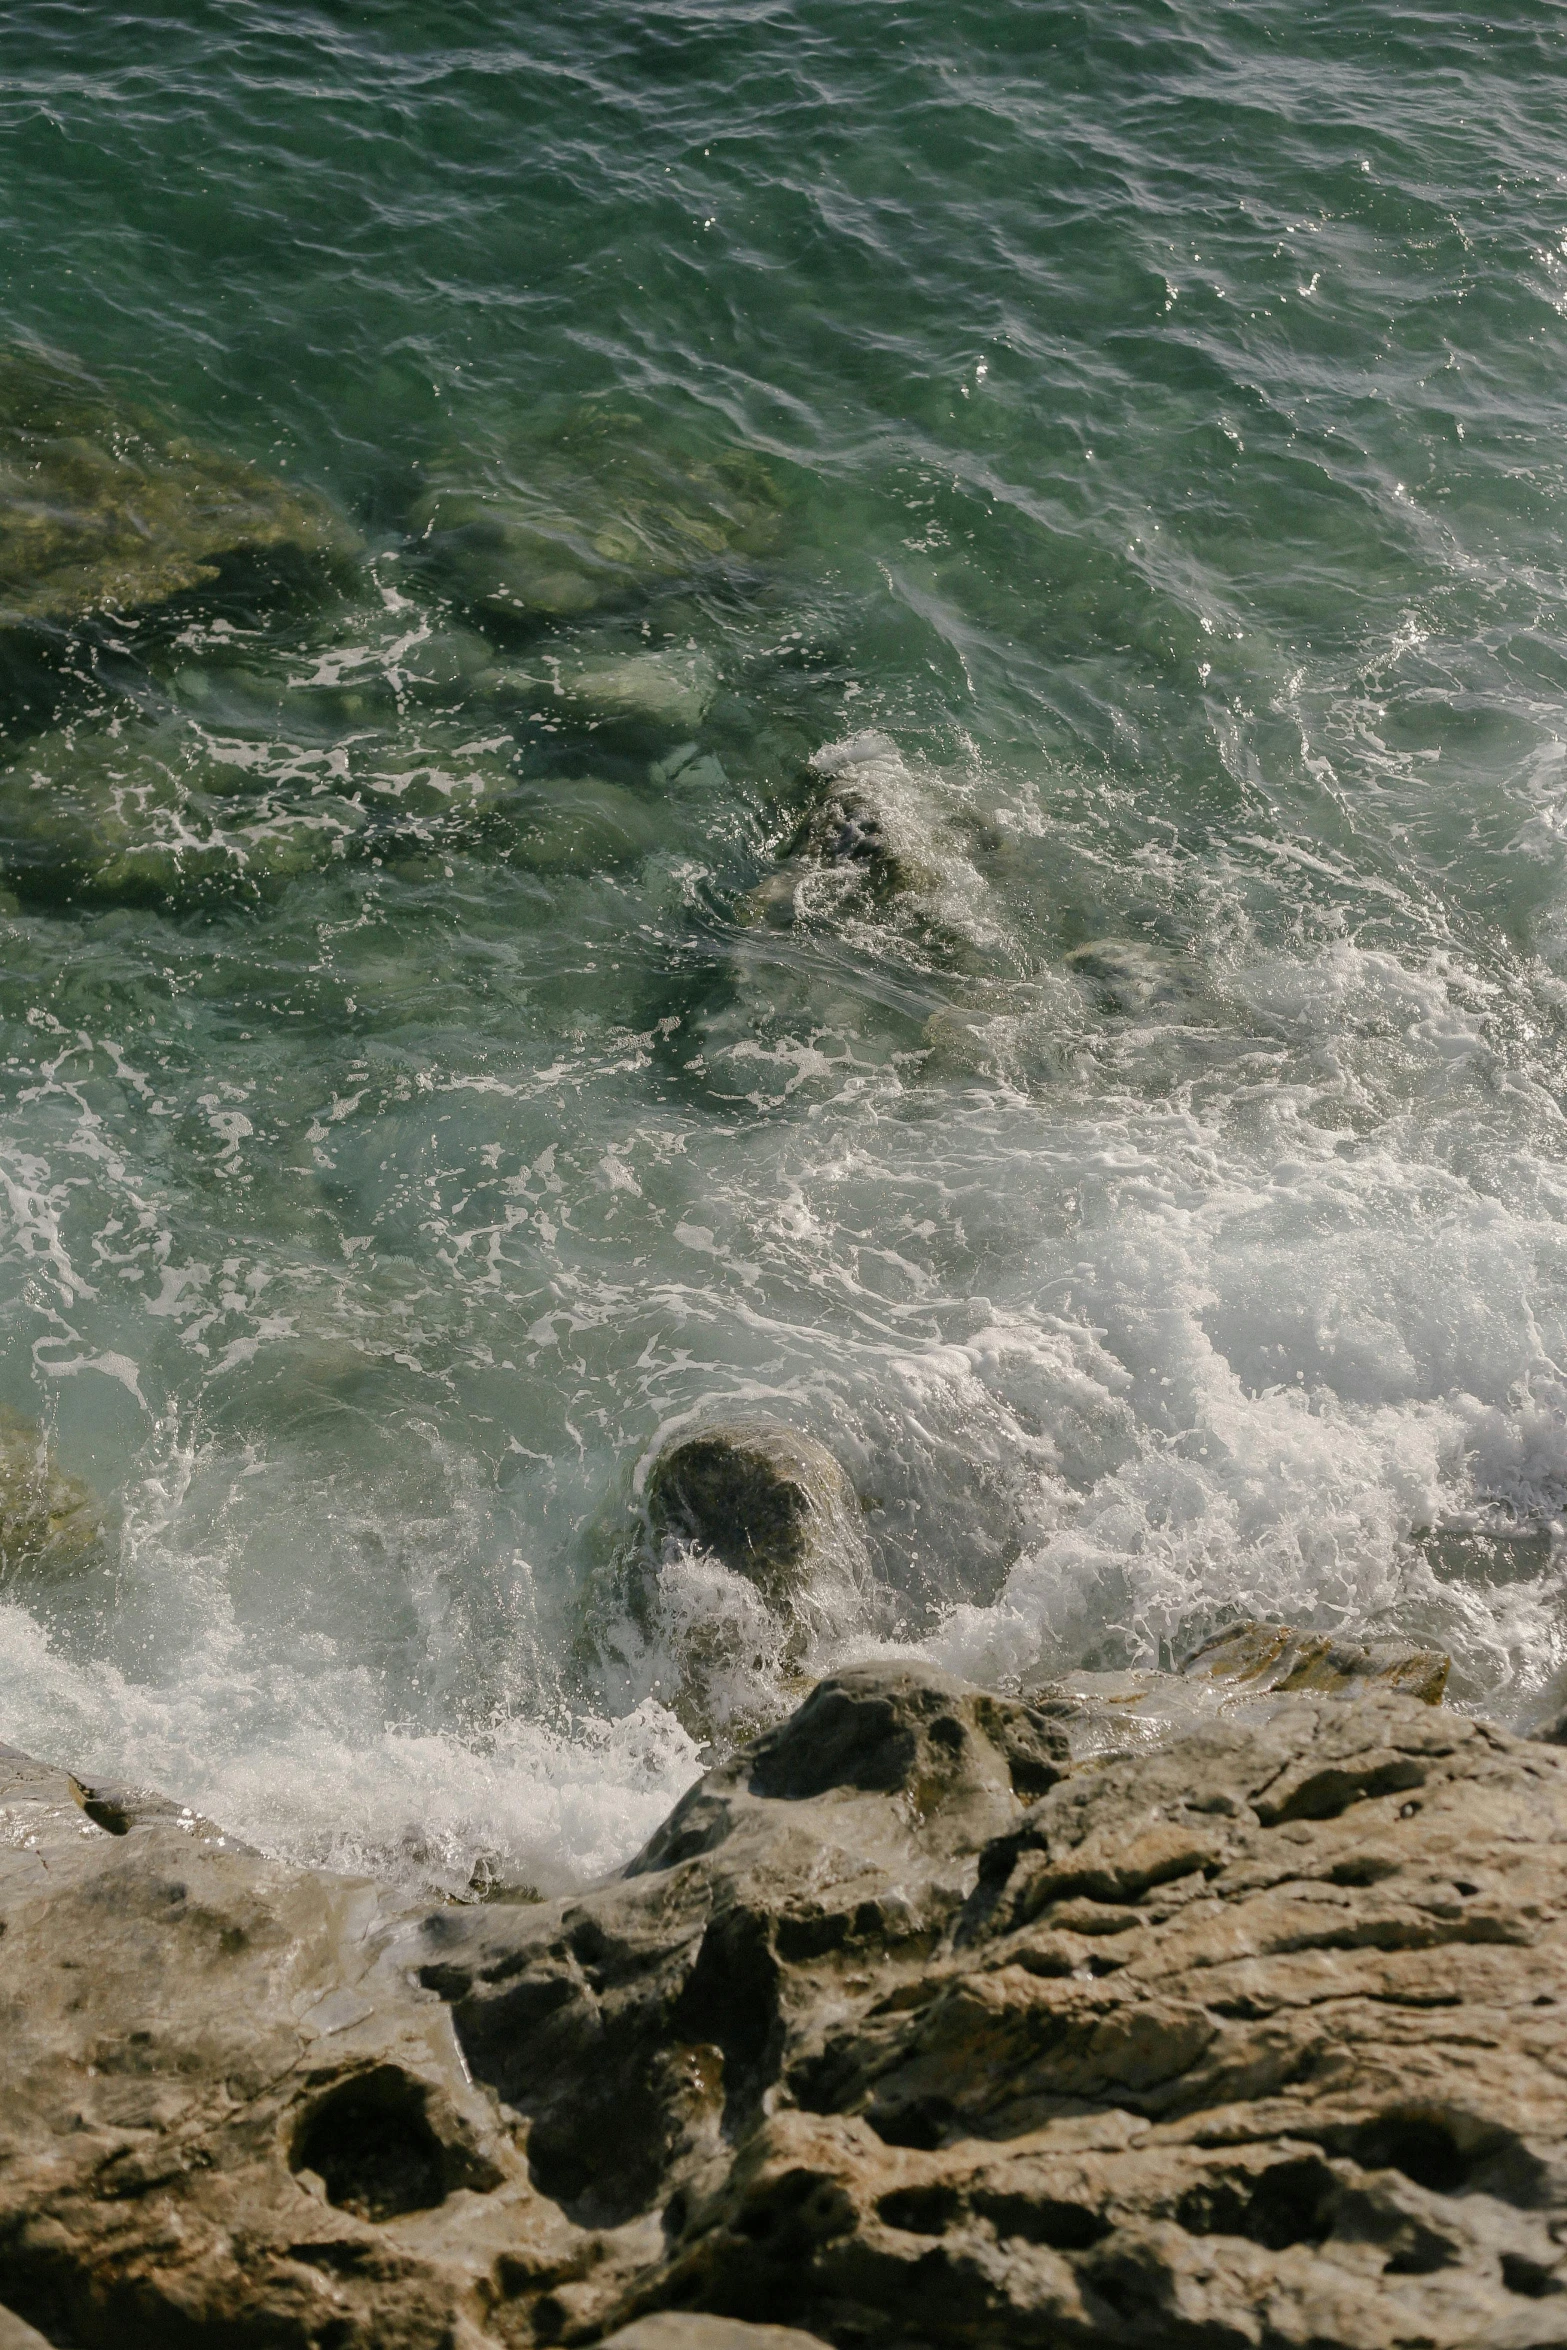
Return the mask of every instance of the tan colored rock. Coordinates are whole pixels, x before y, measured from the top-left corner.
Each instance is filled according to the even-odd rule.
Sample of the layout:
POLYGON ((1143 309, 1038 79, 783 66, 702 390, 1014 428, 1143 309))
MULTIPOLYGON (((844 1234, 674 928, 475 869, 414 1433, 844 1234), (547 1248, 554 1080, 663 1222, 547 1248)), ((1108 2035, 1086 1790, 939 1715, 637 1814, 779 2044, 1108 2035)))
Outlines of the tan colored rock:
MULTIPOLYGON (((662 2312, 633 2322, 610 2337, 605 2350, 825 2350, 819 2339, 790 2328, 685 2312, 662 2312)), ((6 2350, 5 2338, 0 2333, 0 2350, 6 2350)))
POLYGON ((133 1816, 116 1837, 86 1819, 62 1775, 11 1759, 0 1790, 0 2280, 19 2316, 88 2350, 145 2342, 289 2344, 304 2350, 461 2350, 625 2339, 622 2350, 741 2350, 699 2318, 799 2328, 845 2350, 1392 2350, 1546 2350, 1567 2335, 1567 1755, 1363 1681, 1357 1701, 1285 1694, 1256 1722, 1226 1717, 1139 1755, 1068 1768, 1059 1723, 931 1672, 869 1667, 823 1683, 796 1715, 705 1777, 623 1875, 587 1893, 522 1909, 448 1908, 413 1917, 378 1889, 242 1855, 202 1825, 133 1816))
POLYGON ((1451 1667, 1447 1654, 1390 1641, 1362 1645, 1277 1624, 1248 1621, 1217 1632, 1182 1663, 1182 1672, 1219 1682, 1228 1681, 1252 1691, 1340 1693, 1368 1680, 1393 1688, 1429 1704, 1440 1703, 1451 1667))
POLYGON ((4 2308, 0 2308, 0 2350, 50 2350, 50 2346, 42 2335, 4 2308))
POLYGON ((250 465, 189 441, 146 413, 123 406, 71 360, 36 348, 0 352, 0 623, 48 621, 70 623, 100 611, 127 612, 157 604, 216 579, 227 559, 265 554, 317 558, 345 553, 350 536, 321 500, 288 487, 250 465))

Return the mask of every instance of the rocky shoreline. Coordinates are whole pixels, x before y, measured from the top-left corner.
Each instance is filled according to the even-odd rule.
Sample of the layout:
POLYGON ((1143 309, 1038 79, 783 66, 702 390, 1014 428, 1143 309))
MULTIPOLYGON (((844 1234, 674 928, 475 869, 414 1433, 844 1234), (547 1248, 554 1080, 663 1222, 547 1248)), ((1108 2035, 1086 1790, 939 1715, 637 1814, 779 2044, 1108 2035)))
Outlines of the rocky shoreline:
POLYGON ((577 1897, 430 1908, 375 1884, 273 1862, 163 1799, 97 1787, 5 1749, 0 1790, 0 2303, 56 2346, 297 2345, 300 2350, 469 2350, 624 2340, 628 2350, 787 2350, 786 2325, 848 2350, 963 2344, 1538 2350, 1567 2338, 1567 1752, 1421 1702, 1363 1670, 1333 1695, 1283 1690, 1138 1751, 1071 1756, 1064 1703, 1031 1707, 919 1669, 864 1668, 821 1683, 793 1716, 705 1775, 623 1873, 577 1897))

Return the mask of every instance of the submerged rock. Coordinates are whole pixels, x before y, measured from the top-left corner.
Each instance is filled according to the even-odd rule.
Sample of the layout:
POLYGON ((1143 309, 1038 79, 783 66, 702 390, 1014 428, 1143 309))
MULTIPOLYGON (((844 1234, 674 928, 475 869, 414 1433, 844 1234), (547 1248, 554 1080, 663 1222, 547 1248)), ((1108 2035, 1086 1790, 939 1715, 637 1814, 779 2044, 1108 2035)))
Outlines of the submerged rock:
POLYGON ((366 728, 327 739, 229 734, 177 710, 137 710, 102 723, 81 723, 35 737, 0 772, 0 867, 23 896, 102 903, 178 903, 213 896, 255 896, 360 849, 437 844, 461 837, 511 792, 516 779, 497 744, 428 722, 418 730, 366 728))
POLYGON ((719 684, 716 666, 704 651, 690 648, 617 654, 563 656, 552 660, 537 673, 507 667, 495 671, 492 690, 505 697, 541 701, 549 708, 557 698, 571 716, 600 723, 620 720, 671 731, 698 727, 711 704, 719 684))
POLYGON ((1143 940, 1106 938, 1080 946, 1065 957, 1068 970, 1088 981, 1112 1010, 1134 1017, 1151 1010, 1170 1009, 1185 1003, 1191 992, 1190 983, 1175 955, 1143 940))
POLYGON ((513 863, 543 875, 585 875, 638 863, 667 843, 667 830, 657 807, 625 786, 594 778, 559 779, 520 802, 509 834, 508 853, 513 863))
POLYGON ((1452 1662, 1445 1653, 1391 1641, 1363 1645, 1267 1622, 1244 1622, 1217 1632, 1182 1663, 1183 1673, 1232 1682, 1251 1691, 1344 1693, 1367 1681, 1379 1682, 1433 1706, 1441 1701, 1452 1662))
POLYGON ((99 611, 133 612, 212 582, 234 558, 343 556, 353 541, 324 502, 270 477, 258 468, 186 439, 155 418, 118 401, 73 362, 56 354, 16 349, 0 353, 0 625, 36 622, 72 623, 99 611))
POLYGON ((1283 1694, 1265 1722, 1220 1721, 1136 1757, 1070 1768, 1059 1722, 922 1668, 867 1667, 822 1683, 795 1716, 707 1774, 624 1872, 589 1892, 527 1907, 406 1908, 374 1886, 241 1853, 203 1824, 127 1807, 106 1831, 85 1818, 66 1776, 0 1753, 0 2001, 0 2275, 18 2316, 87 2350, 140 2341, 287 2341, 307 2350, 593 2344, 631 2327, 625 2350, 770 2350, 701 2320, 781 2323, 853 2350, 1142 2350, 1158 2342, 1274 2350, 1503 2350, 1559 2345, 1567 2275, 1566 1755, 1364 1682, 1359 1701, 1283 1694))
POLYGON ((0 1584, 19 1573, 67 1573, 85 1562, 102 1543, 106 1519, 101 1504, 86 1484, 60 1471, 47 1436, 37 1423, 0 1408, 0 1584))
POLYGON ((769 467, 746 451, 728 451, 714 457, 653 441, 643 418, 617 409, 588 405, 552 436, 531 444, 503 433, 487 448, 470 445, 444 453, 429 468, 429 488, 410 522, 427 565, 465 602, 504 616, 531 621, 579 614, 669 585, 727 559, 755 557, 776 535, 783 501, 769 467))

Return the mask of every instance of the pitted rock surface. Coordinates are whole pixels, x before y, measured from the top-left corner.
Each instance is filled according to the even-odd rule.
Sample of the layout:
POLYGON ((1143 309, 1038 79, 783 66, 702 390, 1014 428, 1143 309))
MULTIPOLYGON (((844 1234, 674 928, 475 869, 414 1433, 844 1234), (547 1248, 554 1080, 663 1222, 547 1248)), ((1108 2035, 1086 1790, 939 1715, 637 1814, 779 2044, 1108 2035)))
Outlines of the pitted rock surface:
POLYGON ((118 1836, 93 1823, 65 1777, 13 1760, 1 1802, 0 2295, 57 2344, 284 2343, 333 2350, 632 2341, 717 2341, 700 2317, 797 2328, 846 2350, 1110 2344, 1233 2350, 1540 2350, 1567 2337, 1567 1755, 1363 1682, 1352 1697, 1283 1696, 1260 1724, 1222 1720, 1156 1750, 1069 1767, 1058 1722, 931 1673, 867 1668, 822 1684, 794 1717, 705 1777, 623 1875, 575 1899, 399 1916, 374 1887, 281 1867, 122 1795, 118 1836))

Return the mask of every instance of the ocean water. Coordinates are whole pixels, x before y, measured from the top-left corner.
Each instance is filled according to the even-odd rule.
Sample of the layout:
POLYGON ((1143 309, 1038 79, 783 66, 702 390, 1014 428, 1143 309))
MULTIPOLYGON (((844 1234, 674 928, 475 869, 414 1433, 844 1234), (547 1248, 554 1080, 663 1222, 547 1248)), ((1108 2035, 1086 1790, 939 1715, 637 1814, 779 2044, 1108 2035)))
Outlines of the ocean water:
POLYGON ((0 1736, 99 1774, 152 1780, 276 1851, 369 1865, 456 1892, 477 1873, 566 1886, 625 1858, 720 1741, 839 1658, 909 1650, 1003 1687, 1164 1661, 1240 1614, 1447 1646, 1457 1702, 1527 1723, 1567 1682, 1567 762, 1567 220, 1561 12, 1202 0, 677 3, 90 6, 14 0, 0 81, 0 345, 69 354, 114 401, 328 500, 352 546, 329 577, 220 578, 151 613, 0 637, 0 1394, 110 1513, 94 1556, 12 1563, 0 1588, 0 1736), (824 1436, 861 1494, 872 1587, 805 1659, 786 1659, 733 1577, 677 1556, 651 1619, 619 1605, 646 1464, 669 1432, 741 1405, 824 1436), (850 787, 880 824, 896 886, 822 849, 815 811, 850 787), (676 1708, 681 1640, 718 1621, 735 1634, 713 1718, 676 1708))

